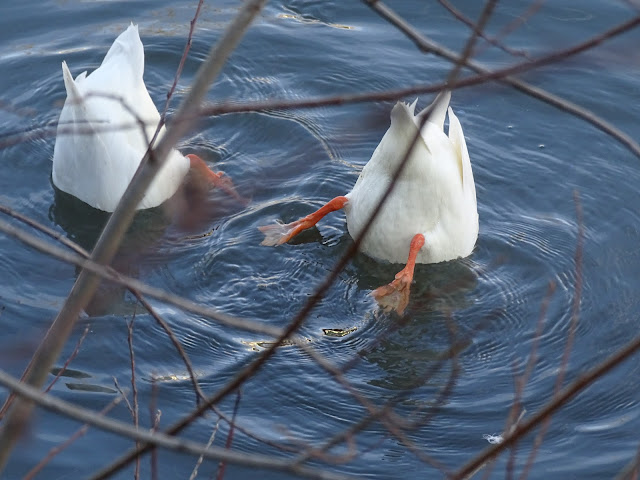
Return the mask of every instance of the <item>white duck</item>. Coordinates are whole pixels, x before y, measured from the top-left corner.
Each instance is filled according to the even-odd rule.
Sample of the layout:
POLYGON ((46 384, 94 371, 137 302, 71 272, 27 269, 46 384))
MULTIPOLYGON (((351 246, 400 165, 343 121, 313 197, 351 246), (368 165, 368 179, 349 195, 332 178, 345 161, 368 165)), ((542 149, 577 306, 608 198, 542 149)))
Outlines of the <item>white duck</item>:
MULTIPOLYGON (((436 99, 431 113, 396 185, 361 244, 361 251, 376 259, 407 264, 396 276, 394 281, 373 291, 373 295, 383 307, 392 308, 402 314, 408 302, 415 263, 436 263, 468 256, 474 248, 479 228, 475 187, 469 156, 461 125, 449 107, 449 136, 445 135, 443 129, 451 92, 445 92, 436 99)), ((410 105, 398 101, 392 110, 390 126, 361 173, 352 191, 345 196, 336 197, 319 210, 295 222, 259 227, 265 235, 263 245, 278 245, 286 242, 303 230, 313 226, 329 212, 345 208, 348 231, 353 238, 357 238, 390 183, 395 172, 416 134, 423 117, 427 114, 429 107, 414 116, 416 102, 410 105)))
MULTIPOLYGON (((53 182, 56 187, 78 198, 95 208, 109 212, 114 211, 146 152, 160 120, 160 116, 143 82, 144 62, 144 49, 136 25, 131 24, 113 43, 99 68, 88 75, 86 71, 73 78, 65 62, 61 63, 67 96, 59 121, 53 159, 53 182), (138 121, 144 121, 144 135, 138 121)), ((190 168, 194 168, 212 183, 223 188, 232 195, 237 196, 229 180, 220 173, 213 173, 197 155, 184 156, 173 148, 162 169, 157 175, 137 208, 142 209, 156 207, 172 196, 181 184, 190 168)), ((165 134, 163 126, 159 135, 165 134)))

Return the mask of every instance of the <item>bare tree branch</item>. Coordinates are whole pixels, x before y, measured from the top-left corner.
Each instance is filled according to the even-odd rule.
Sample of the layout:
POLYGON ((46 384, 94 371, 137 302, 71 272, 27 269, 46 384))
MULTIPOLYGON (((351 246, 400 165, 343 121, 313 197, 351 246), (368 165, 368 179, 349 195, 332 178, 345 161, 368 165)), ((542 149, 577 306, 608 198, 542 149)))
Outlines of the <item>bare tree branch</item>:
POLYGON ((511 434, 504 437, 503 442, 490 447, 464 465, 453 475, 453 479, 464 479, 484 463, 497 455, 527 434, 555 412, 564 406, 575 396, 629 358, 640 351, 640 337, 637 337, 597 366, 584 373, 557 394, 537 413, 521 423, 511 434))
MULTIPOLYGON (((492 45, 513 56, 520 56, 530 60, 531 59, 529 55, 526 51, 512 49, 502 43, 498 38, 490 36, 481 31, 480 30, 479 36, 492 45)), ((437 1, 457 19, 469 27, 475 30, 476 25, 472 20, 467 17, 448 0, 439 0, 437 1)), ((478 54, 479 50, 475 53, 478 54)))
POLYGON ((91 325, 87 325, 81 336, 77 341, 76 346, 71 354, 67 359, 62 367, 58 371, 53 379, 44 391, 47 394, 55 384, 60 377, 67 369, 70 364, 77 355, 81 346, 89 331, 91 325))
MULTIPOLYGON (((574 260, 575 266, 575 281, 571 315, 566 343, 560 365, 554 388, 553 396, 557 395, 564 381, 569 361, 570 355, 573 349, 573 345, 580 315, 580 306, 582 298, 582 286, 583 282, 582 273, 584 234, 584 226, 582 208, 578 193, 574 190, 574 199, 576 211, 576 217, 578 228, 578 234, 574 260)), ((551 420, 550 414, 542 424, 536 436, 522 473, 519 480, 526 479, 545 436, 551 420)))
POLYGON ((90 260, 50 244, 0 219, 0 231, 5 233, 42 252, 61 260, 81 267, 97 275, 102 278, 119 284, 125 287, 136 290, 143 294, 161 301, 172 304, 185 310, 206 317, 233 328, 245 330, 276 337, 282 333, 281 329, 276 328, 253 321, 231 316, 187 300, 181 297, 147 285, 135 279, 123 275, 109 267, 105 267, 90 260))
POLYGON ((42 393, 38 390, 12 377, 0 369, 0 384, 41 407, 75 420, 130 439, 174 451, 196 456, 201 455, 205 458, 253 468, 281 471, 308 478, 326 480, 345 480, 355 478, 350 476, 338 474, 309 467, 299 466, 289 461, 258 454, 247 454, 243 452, 236 452, 223 448, 205 446, 195 442, 174 437, 158 432, 152 433, 145 430, 140 430, 120 421, 99 416, 94 411, 83 408, 42 393))
MULTIPOLYGON (((377 100, 392 100, 419 93, 431 93, 496 81, 504 83, 590 123, 640 157, 640 145, 631 137, 590 111, 513 77, 567 59, 640 25, 640 15, 576 45, 533 59, 527 60, 499 70, 491 70, 472 60, 478 38, 484 38, 497 47, 516 55, 501 40, 539 9, 545 0, 532 0, 526 11, 494 37, 486 36, 485 29, 498 0, 486 0, 479 20, 475 22, 465 17, 446 0, 438 1, 473 30, 461 53, 455 53, 423 36, 379 0, 362 1, 413 41, 421 51, 441 56, 453 64, 446 81, 437 84, 415 85, 402 89, 290 101, 270 100, 247 103, 221 103, 204 108, 190 94, 180 108, 165 136, 152 150, 154 138, 137 174, 99 241, 92 256, 57 232, 1 205, 0 211, 42 231, 71 249, 73 253, 55 246, 0 219, 0 230, 43 253, 83 268, 70 295, 35 357, 41 371, 33 375, 34 367, 30 366, 24 374, 36 386, 48 362, 54 360, 68 337, 76 317, 91 296, 99 278, 110 280, 129 289, 164 330, 185 364, 196 394, 196 408, 162 433, 157 433, 156 387, 154 378, 151 405, 151 432, 139 430, 136 418, 133 426, 100 417, 91 424, 135 441, 137 447, 94 475, 93 479, 107 478, 132 461, 139 461, 145 452, 165 448, 201 456, 192 473, 194 479, 204 458, 220 461, 219 478, 223 478, 225 465, 234 463, 248 467, 270 469, 311 478, 347 478, 341 475, 306 467, 308 461, 349 461, 358 456, 357 435, 372 422, 377 422, 385 428, 380 437, 392 436, 421 461, 432 465, 449 478, 466 478, 494 460, 504 449, 511 449, 506 475, 509 479, 514 475, 517 444, 536 427, 541 427, 521 476, 528 475, 552 415, 580 392, 640 349, 640 337, 563 388, 578 321, 582 286, 582 255, 584 231, 581 206, 577 196, 578 240, 576 250, 576 280, 568 338, 552 398, 543 408, 525 422, 521 422, 523 391, 536 365, 537 349, 553 288, 553 283, 543 301, 528 361, 519 376, 520 365, 514 361, 514 401, 506 422, 502 443, 489 448, 454 472, 424 451, 408 433, 429 422, 454 390, 460 369, 458 354, 467 342, 457 338, 452 316, 447 316, 452 345, 417 382, 381 405, 359 392, 347 378, 347 372, 363 358, 357 355, 339 367, 317 351, 296 333, 354 255, 381 207, 392 191, 413 147, 407 150, 391 184, 361 234, 318 286, 305 304, 283 329, 225 315, 118 273, 108 265, 133 214, 133 208, 163 161, 163 157, 179 137, 203 116, 230 113, 314 107, 377 100), (364 416, 317 447, 300 441, 291 448, 264 440, 236 423, 237 403, 231 418, 220 411, 218 404, 225 397, 240 390, 247 381, 268 365, 277 348, 287 341, 306 354, 364 408, 364 416), (180 342, 143 294, 231 327, 267 335, 276 339, 213 395, 206 397, 199 384, 190 361, 180 342), (230 424, 226 448, 211 448, 220 419, 206 445, 173 437, 205 413, 210 408, 230 424), (404 417, 395 412, 398 403, 424 381, 447 365, 451 360, 449 377, 429 401, 428 407, 419 407, 404 417), (234 431, 243 432, 256 440, 299 454, 289 461, 275 456, 241 454, 230 450, 234 431), (349 451, 338 459, 328 453, 334 447, 344 444, 349 451), (477 73, 458 79, 465 67, 477 73)), ((29 399, 16 402, 0 432, 0 472, 15 441, 16 433, 29 418, 33 402, 79 421, 99 415, 41 394, 37 389, 20 383, 0 371, 0 382, 29 399)), ((240 38, 244 29, 266 1, 248 0, 221 42, 222 58, 207 60, 208 75, 212 76, 240 38)), ((191 25, 186 45, 158 127, 162 125, 190 48, 196 21, 204 2, 200 0, 191 25)), ((52 135, 54 129, 49 125, 41 129, 0 135, 0 147, 39 136, 52 135)), ((129 332, 134 403, 129 410, 137 412, 132 337, 133 320, 129 332)), ((637 476, 638 461, 637 456, 620 475, 637 476)), ((399 322, 373 340, 375 346, 403 323, 399 322)), ((141 119, 128 125, 106 126, 118 129, 137 129, 142 127, 141 119)), ((151 478, 156 477, 157 461, 151 457, 151 478)), ((207 87, 201 82, 197 87, 201 99, 207 87)), ((118 401, 128 398, 122 391, 118 401)), ((485 472, 487 479, 492 473, 489 467, 485 472)))
MULTIPOLYGON (((597 128, 611 136, 631 150, 636 156, 640 157, 640 146, 628 135, 620 131, 614 126, 588 110, 575 104, 511 76, 507 76, 499 80, 526 94, 580 118, 590 123, 597 128)), ((363 0, 380 15, 394 25, 416 44, 418 48, 427 53, 433 53, 454 63, 460 61, 461 56, 454 52, 428 39, 416 31, 402 18, 380 1, 376 0, 363 0)), ((465 66, 481 74, 490 75, 491 71, 475 61, 469 60, 464 62, 465 66)), ((634 26, 640 23, 640 17, 635 17, 629 22, 624 22, 634 26)))
MULTIPOLYGON (((192 87, 176 114, 176 120, 170 127, 154 148, 147 153, 142 161, 139 169, 108 222, 92 253, 92 260, 99 264, 108 264, 112 259, 123 237, 133 218, 136 208, 156 174, 163 165, 168 154, 177 141, 192 127, 191 112, 197 110, 210 85, 242 37, 244 33, 267 0, 247 0, 236 17, 228 27, 217 45, 212 48, 199 71, 192 87)), ((79 275, 69 296, 36 352, 27 370, 25 379, 31 385, 39 387, 43 384, 47 374, 69 336, 76 319, 97 289, 100 278, 90 271, 83 269, 79 275)), ((10 453, 22 432, 34 405, 26 401, 12 406, 0 430, 0 472, 4 469, 10 453)))
MULTIPOLYGON (((129 350, 131 371, 132 399, 133 403, 132 414, 133 425, 137 430, 139 427, 139 413, 138 394, 135 371, 135 357, 133 345, 133 331, 135 319, 135 311, 130 322, 128 322, 127 327, 128 332, 127 337, 129 350)), ((135 480, 139 480, 140 470, 140 459, 138 458, 135 463, 134 478, 135 480)))
MULTIPOLYGON (((232 418, 232 422, 230 423, 229 430, 226 443, 225 444, 225 449, 230 449, 232 444, 235 425, 235 421, 238 411, 239 405, 241 398, 241 390, 236 391, 236 399, 233 412, 232 418)), ((225 461, 221 461, 219 465, 218 470, 217 480, 223 480, 226 467, 225 461)))
MULTIPOLYGON (((79 438, 86 434, 89 428, 89 424, 85 424, 81 427, 65 441, 59 445, 51 449, 46 456, 23 477, 23 480, 32 480, 50 461, 53 458, 69 446, 79 438)), ((122 397, 117 396, 106 406, 99 412, 97 414, 101 416, 104 416, 122 401, 122 397)))
POLYGON ((190 27, 186 44, 175 75, 172 85, 167 93, 167 97, 163 111, 161 115, 161 120, 158 126, 158 132, 161 126, 165 124, 166 120, 166 116, 171 100, 176 88, 181 75, 192 44, 192 39, 198 17, 199 17, 204 0, 199 0, 193 19, 190 22, 190 27))

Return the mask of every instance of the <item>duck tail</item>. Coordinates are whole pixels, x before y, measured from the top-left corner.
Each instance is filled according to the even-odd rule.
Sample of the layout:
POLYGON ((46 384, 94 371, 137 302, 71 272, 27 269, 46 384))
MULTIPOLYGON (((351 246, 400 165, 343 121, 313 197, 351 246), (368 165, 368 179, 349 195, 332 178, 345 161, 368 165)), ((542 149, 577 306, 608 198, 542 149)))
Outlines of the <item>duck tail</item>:
POLYGON ((452 145, 456 153, 460 170, 463 189, 469 201, 476 201, 475 185, 471 165, 470 158, 461 124, 451 108, 448 108, 449 120, 449 130, 448 135, 452 145))
POLYGON ((131 24, 127 29, 117 37, 107 53, 102 63, 104 65, 119 57, 123 57, 132 69, 136 77, 142 79, 144 71, 144 48, 139 36, 138 25, 131 24))
MULTIPOLYGON (((77 101, 81 98, 81 94, 76 83, 73 78, 71 73, 65 61, 63 61, 62 66, 63 78, 67 96, 71 101, 77 101)), ((78 78, 84 78, 87 72, 83 72, 83 74, 80 74, 78 78)))
POLYGON ((414 114, 417 99, 411 105, 401 101, 398 101, 391 111, 391 122, 392 126, 396 126, 404 131, 412 131, 409 129, 415 128, 415 119, 414 114))
POLYGON ((444 90, 438 94, 438 95, 432 103, 416 115, 416 123, 419 125, 425 116, 429 114, 428 121, 438 126, 442 131, 444 128, 444 122, 451 96, 451 90, 444 90))

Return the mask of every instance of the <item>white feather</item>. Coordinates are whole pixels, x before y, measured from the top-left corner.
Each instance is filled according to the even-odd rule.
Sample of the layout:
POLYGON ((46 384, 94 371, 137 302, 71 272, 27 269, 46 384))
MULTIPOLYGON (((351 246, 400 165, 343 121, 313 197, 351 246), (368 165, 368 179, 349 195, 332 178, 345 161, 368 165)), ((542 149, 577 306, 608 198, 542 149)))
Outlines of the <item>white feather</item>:
MULTIPOLYGON (((449 107, 449 135, 444 135, 443 126, 451 93, 447 92, 438 97, 431 107, 432 111, 409 158, 408 162, 393 191, 361 244, 362 251, 375 258, 396 263, 406 263, 412 238, 420 232, 425 236, 425 244, 418 254, 417 263, 435 263, 468 256, 474 248, 479 228, 475 189, 470 160, 460 122, 449 107)), ((391 111, 391 124, 361 174, 352 190, 347 196, 348 202, 345 207, 349 232, 352 237, 357 237, 385 191, 417 132, 422 117, 429 108, 414 116, 415 102, 411 105, 398 102, 391 111)))
MULTIPOLYGON (((99 68, 88 75, 84 71, 74 81, 65 62, 61 63, 67 97, 60 116, 53 159, 53 181, 56 187, 101 210, 110 212, 114 210, 137 169, 160 120, 158 111, 150 97, 143 80, 144 64, 144 50, 136 25, 131 24, 114 42, 99 68), (145 123, 144 134, 139 125, 139 120, 145 123)), ((158 206, 174 194, 189 169, 190 161, 176 150, 172 150, 166 162, 137 208, 142 209, 158 206)))

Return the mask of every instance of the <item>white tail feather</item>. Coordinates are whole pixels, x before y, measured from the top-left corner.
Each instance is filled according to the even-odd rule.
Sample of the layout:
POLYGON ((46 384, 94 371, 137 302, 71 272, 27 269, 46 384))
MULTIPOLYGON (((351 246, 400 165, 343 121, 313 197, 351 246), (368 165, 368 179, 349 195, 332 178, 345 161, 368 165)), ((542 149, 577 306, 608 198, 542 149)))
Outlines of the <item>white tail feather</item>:
MULTIPOLYGON (((62 64, 63 78, 66 91, 67 97, 75 101, 77 101, 82 97, 67 65, 65 61, 63 61, 62 64)), ((83 75, 81 74, 79 78, 83 75)))
POLYGON ((416 117, 416 123, 419 124, 424 116, 429 112, 431 112, 429 116, 428 121, 438 126, 442 131, 444 128, 444 123, 451 96, 451 93, 448 89, 438 94, 433 103, 418 113, 416 117))

